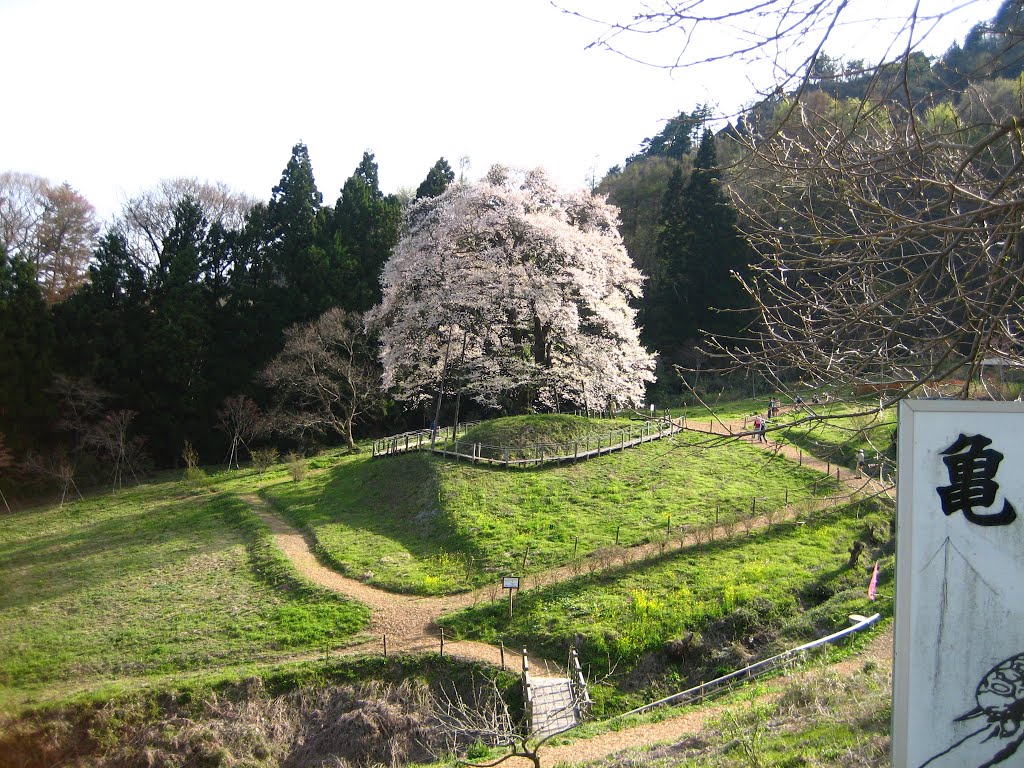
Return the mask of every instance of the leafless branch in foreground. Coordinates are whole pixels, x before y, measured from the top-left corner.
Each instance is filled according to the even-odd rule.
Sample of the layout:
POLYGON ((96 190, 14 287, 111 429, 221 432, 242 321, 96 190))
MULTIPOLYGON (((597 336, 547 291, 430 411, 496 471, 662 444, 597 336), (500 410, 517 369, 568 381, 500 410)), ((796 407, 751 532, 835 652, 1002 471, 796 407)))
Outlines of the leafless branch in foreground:
MULTIPOLYGON (((432 694, 430 704, 439 729, 444 736, 443 747, 450 755, 456 755, 460 763, 481 768, 496 766, 518 757, 528 760, 537 768, 541 767, 541 750, 555 734, 541 734, 526 721, 513 715, 494 679, 485 679, 478 685, 474 685, 467 698, 456 689, 442 689, 438 694, 432 694), (500 757, 489 761, 477 761, 467 756, 467 751, 478 745, 506 750, 500 757)), ((566 706, 566 711, 579 706, 581 702, 571 701, 566 706)))

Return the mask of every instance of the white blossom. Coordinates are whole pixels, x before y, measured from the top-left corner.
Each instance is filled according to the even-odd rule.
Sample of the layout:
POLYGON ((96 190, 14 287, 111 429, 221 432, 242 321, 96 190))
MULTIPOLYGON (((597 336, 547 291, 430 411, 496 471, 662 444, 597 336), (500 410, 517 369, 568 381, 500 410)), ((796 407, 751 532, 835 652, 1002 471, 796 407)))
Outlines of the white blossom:
POLYGON ((617 212, 604 198, 585 191, 566 193, 555 188, 541 170, 524 173, 496 167, 479 183, 454 185, 439 197, 421 200, 409 212, 408 231, 383 269, 383 302, 369 313, 367 323, 379 331, 385 386, 403 401, 429 397, 438 390, 446 356, 448 386, 487 406, 520 405, 603 407, 610 403, 625 405, 642 403, 645 383, 653 381, 654 357, 640 345, 632 301, 640 297, 643 277, 631 264, 617 229, 617 212))

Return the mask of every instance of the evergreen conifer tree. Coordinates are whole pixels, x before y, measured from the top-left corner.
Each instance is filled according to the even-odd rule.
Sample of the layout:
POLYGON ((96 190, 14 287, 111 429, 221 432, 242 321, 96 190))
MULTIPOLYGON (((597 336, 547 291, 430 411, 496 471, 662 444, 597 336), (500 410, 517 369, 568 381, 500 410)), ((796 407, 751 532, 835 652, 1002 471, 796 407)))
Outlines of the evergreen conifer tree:
POLYGON ((36 268, 26 259, 9 256, 0 242, 0 367, 0 434, 6 435, 10 447, 25 448, 32 439, 43 431, 48 413, 44 392, 52 375, 54 336, 52 321, 36 277, 36 268))
POLYGON ((432 167, 424 180, 417 189, 415 196, 416 200, 427 197, 436 197, 443 193, 455 179, 455 174, 445 158, 441 157, 432 167))
POLYGON ((334 306, 341 306, 350 311, 364 312, 380 301, 380 274, 399 238, 401 218, 401 204, 394 195, 384 196, 379 188, 378 169, 372 153, 364 152, 362 159, 352 175, 346 181, 334 209, 330 227, 328 248, 332 255, 332 269, 337 271, 332 282, 336 292, 334 306))

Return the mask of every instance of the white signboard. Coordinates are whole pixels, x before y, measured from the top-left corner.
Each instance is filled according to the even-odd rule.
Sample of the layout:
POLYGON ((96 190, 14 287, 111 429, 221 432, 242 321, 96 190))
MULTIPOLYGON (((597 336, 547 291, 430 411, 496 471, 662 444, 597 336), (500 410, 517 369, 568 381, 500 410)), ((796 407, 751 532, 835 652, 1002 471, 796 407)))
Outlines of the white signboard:
POLYGON ((519 589, 520 577, 503 577, 503 589, 519 589))
POLYGON ((901 402, 898 426, 898 469, 896 611, 892 754, 895 768, 971 768, 1024 765, 1024 403, 1010 403, 922 400, 901 402))

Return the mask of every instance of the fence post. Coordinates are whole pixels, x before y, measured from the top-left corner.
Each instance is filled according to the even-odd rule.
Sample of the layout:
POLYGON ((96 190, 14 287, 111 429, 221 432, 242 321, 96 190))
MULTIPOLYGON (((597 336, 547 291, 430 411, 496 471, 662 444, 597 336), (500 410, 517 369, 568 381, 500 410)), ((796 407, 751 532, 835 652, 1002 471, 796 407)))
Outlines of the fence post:
POLYGON ((785 490, 785 505, 787 505, 789 504, 788 497, 788 486, 785 490))
POLYGON ((752 497, 751 508, 751 515, 754 516, 756 512, 756 497, 752 497))
POLYGON ((503 640, 499 643, 500 653, 500 661, 501 669, 505 671, 505 650, 503 640))
POLYGON ((383 636, 383 652, 384 658, 388 658, 387 640, 387 636, 385 633, 383 636))
POLYGON ((444 633, 444 629, 442 626, 440 629, 440 656, 443 657, 444 655, 444 644, 445 638, 444 633))
POLYGON ((615 545, 618 546, 620 541, 620 535, 621 525, 620 523, 617 527, 616 532, 615 545))
POLYGON ((575 559, 577 555, 578 547, 578 536, 575 536, 574 543, 573 559, 575 559))

